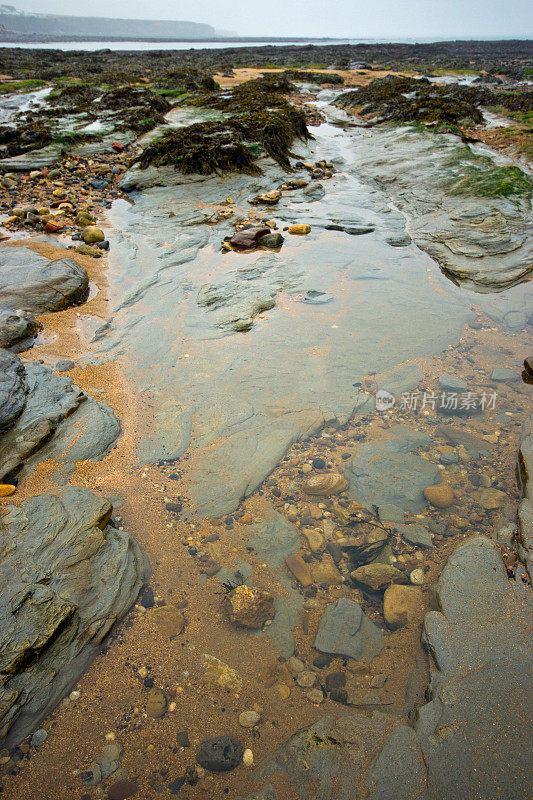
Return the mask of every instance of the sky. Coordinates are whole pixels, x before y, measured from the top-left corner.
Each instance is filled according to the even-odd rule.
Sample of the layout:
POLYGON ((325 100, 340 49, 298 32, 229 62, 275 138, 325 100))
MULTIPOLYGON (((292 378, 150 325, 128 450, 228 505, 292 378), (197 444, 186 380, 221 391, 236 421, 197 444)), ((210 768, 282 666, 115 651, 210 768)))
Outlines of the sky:
POLYGON ((41 0, 3 0, 21 10, 41 13, 122 17, 128 18, 185 20, 208 23, 219 29, 230 30, 244 36, 284 36, 358 38, 386 38, 392 40, 429 37, 442 39, 457 38, 533 38, 533 14, 529 0, 428 0, 268 0, 160 0, 113 0, 94 0, 89 4, 84 0, 41 0))

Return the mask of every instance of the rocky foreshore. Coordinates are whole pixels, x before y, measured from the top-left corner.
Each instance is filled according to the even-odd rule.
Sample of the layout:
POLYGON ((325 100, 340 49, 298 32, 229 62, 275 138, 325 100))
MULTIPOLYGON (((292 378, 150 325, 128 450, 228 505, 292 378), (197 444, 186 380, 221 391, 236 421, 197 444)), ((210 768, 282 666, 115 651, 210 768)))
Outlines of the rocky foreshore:
POLYGON ((529 724, 532 498, 531 347, 531 181, 520 119, 520 161, 472 145, 471 130, 483 130, 493 105, 508 123, 529 112, 528 57, 520 43, 459 43, 421 46, 369 46, 365 63, 353 63, 363 49, 320 47, 335 69, 318 69, 300 49, 273 52, 288 70, 256 69, 265 53, 232 51, 164 54, 35 54, 3 52, 9 95, 0 132, 3 242, 0 248, 0 585, 0 765, 2 789, 10 798, 152 798, 183 793, 192 798, 393 798, 527 800, 531 777, 527 756, 529 724), (468 86, 434 83, 431 70, 459 68, 467 55, 482 74, 468 86), (427 77, 387 73, 402 64, 428 72, 427 77), (15 86, 22 70, 40 86, 15 86))

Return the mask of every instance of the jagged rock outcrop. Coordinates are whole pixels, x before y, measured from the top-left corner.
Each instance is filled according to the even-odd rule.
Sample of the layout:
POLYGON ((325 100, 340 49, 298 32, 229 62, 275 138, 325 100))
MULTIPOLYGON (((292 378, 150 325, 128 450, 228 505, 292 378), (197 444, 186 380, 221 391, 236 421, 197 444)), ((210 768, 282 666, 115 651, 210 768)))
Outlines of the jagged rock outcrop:
POLYGON ((131 535, 115 528, 111 522, 112 506, 108 500, 98 497, 86 488, 67 487, 56 494, 43 494, 25 501, 21 507, 12 507, 1 523, 0 552, 0 746, 14 746, 30 733, 72 687, 97 654, 98 649, 113 626, 132 605, 149 573, 147 559, 131 535))
POLYGON ((14 354, 0 349, 0 429, 3 433, 0 443, 0 480, 7 480, 19 473, 23 466, 30 467, 38 461, 52 457, 63 463, 66 472, 76 461, 100 459, 111 450, 120 434, 120 424, 113 412, 106 404, 93 400, 74 384, 70 378, 53 373, 49 368, 35 362, 24 363, 14 354))

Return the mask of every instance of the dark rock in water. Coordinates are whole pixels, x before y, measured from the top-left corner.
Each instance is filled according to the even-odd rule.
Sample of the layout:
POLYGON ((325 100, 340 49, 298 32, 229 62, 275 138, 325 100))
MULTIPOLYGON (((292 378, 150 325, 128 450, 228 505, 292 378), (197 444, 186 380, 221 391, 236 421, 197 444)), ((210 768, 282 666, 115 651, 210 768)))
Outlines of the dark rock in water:
POLYGON ((89 285, 88 276, 84 269, 73 260, 68 258, 50 260, 26 248, 5 248, 0 249, 0 307, 6 309, 20 308, 38 314, 61 310, 81 302, 86 298, 89 285))
POLYGON ((107 791, 107 796, 108 800, 126 800, 126 798, 132 797, 138 793, 139 789, 137 784, 128 780, 120 780, 110 785, 107 791))
POLYGON ((348 234, 354 236, 367 234, 373 232, 375 229, 375 227, 370 225, 346 225, 333 223, 331 224, 327 224, 324 226, 326 230, 330 230, 344 232, 348 234))
POLYGON ((224 736, 204 739, 197 754, 197 761, 200 766, 213 772, 219 772, 232 770, 240 764, 244 751, 243 747, 238 740, 230 736, 224 736))
POLYGON ((252 227, 250 228, 246 228, 236 232, 230 239, 229 241, 232 246, 238 249, 249 249, 254 247, 258 244, 258 240, 268 235, 271 235, 271 229, 267 227, 252 227))
POLYGON ((332 296, 324 292, 316 290, 308 290, 303 298, 303 302, 311 304, 324 304, 329 302, 334 299, 332 296))
POLYGON ((273 249, 278 248, 282 246, 284 242, 284 238, 281 233, 277 232, 273 232, 262 236, 257 240, 257 245, 273 249))
POLYGON ((147 560, 132 536, 109 525, 112 505, 85 488, 68 487, 54 494, 43 494, 25 501, 20 508, 14 507, 3 517, 0 553, 0 705, 2 712, 0 723, 0 737, 5 747, 13 747, 26 737, 70 690, 94 658, 112 626, 132 605, 149 573, 147 560))
POLYGON ((13 425, 16 420, 22 413, 26 400, 27 386, 26 386, 24 365, 18 357, 4 350, 0 350, 0 431, 4 431, 13 425))
POLYGON ((346 685, 346 673, 342 672, 334 672, 326 676, 325 685, 326 691, 330 692, 334 689, 343 689, 346 685))
POLYGON ((364 658, 370 661, 381 652, 384 643, 382 631, 364 614, 360 606, 355 602, 342 597, 336 603, 328 605, 320 621, 318 631, 313 646, 319 651, 330 654, 353 658, 357 660, 364 658))
POLYGON ((86 395, 66 377, 55 374, 46 367, 36 362, 23 364, 18 357, 6 351, 0 351, 0 361, 8 359, 12 367, 3 371, 3 383, 11 375, 11 380, 3 393, 0 379, 0 420, 4 418, 4 425, 10 427, 4 434, 0 443, 0 480, 14 476, 25 465, 29 468, 44 458, 53 458, 67 465, 84 460, 98 460, 111 450, 120 434, 120 425, 113 412, 106 404, 95 401, 86 395), (1 413, 2 405, 6 408, 5 414, 1 413))
POLYGON ((33 340, 41 328, 41 324, 37 321, 32 313, 27 311, 18 311, 0 310, 0 348, 12 348, 17 352, 29 348, 33 340))
POLYGON ((530 691, 533 676, 530 633, 527 623, 533 609, 530 589, 517 581, 509 581, 496 544, 485 537, 476 536, 454 550, 435 588, 437 610, 426 615, 423 636, 437 666, 430 685, 431 701, 420 709, 416 730, 428 771, 430 797, 526 798, 530 795, 531 767, 528 752, 531 737, 530 718, 524 701, 530 691))

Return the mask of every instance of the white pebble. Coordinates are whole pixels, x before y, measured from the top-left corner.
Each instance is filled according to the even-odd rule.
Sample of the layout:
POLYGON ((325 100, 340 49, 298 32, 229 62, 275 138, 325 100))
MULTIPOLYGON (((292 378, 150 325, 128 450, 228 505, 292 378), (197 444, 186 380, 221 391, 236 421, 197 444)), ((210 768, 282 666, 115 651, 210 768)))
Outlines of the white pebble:
POLYGON ((251 749, 248 748, 244 751, 242 760, 244 765, 248 767, 252 767, 254 762, 253 755, 253 753, 251 749))

